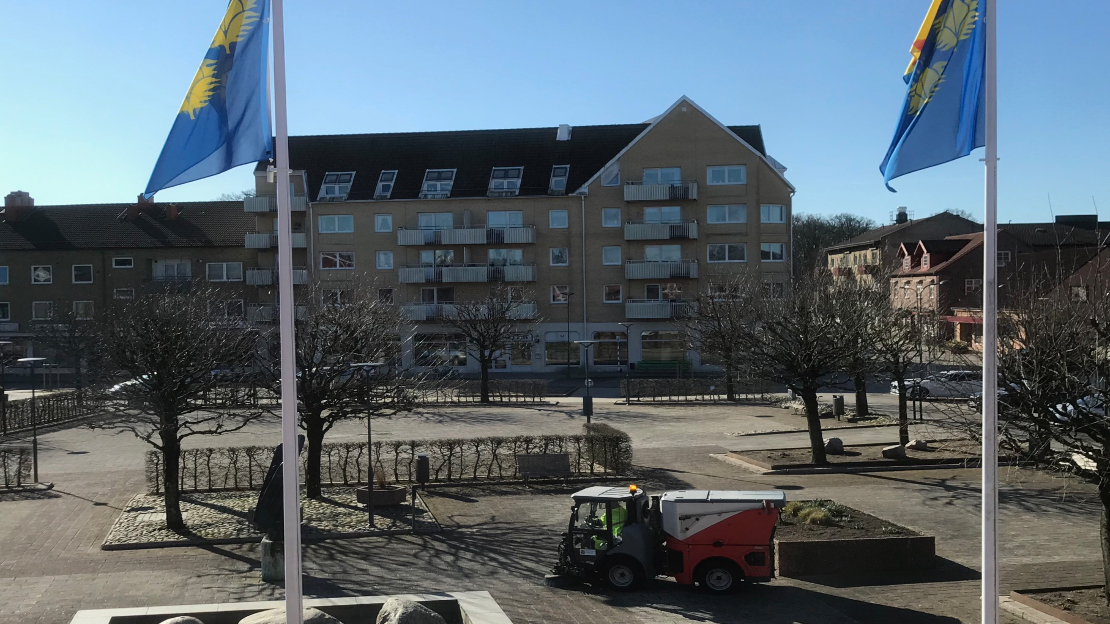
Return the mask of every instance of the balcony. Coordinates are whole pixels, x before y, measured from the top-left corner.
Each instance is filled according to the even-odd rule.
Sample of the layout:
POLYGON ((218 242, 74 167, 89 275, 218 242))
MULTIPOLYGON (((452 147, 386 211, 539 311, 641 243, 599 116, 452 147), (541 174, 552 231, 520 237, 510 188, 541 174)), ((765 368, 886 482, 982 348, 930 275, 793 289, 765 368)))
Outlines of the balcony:
MULTIPOLYGON (((276 269, 262 268, 249 268, 246 272, 246 282, 248 285, 261 286, 268 286, 277 283, 277 279, 278 273, 276 269)), ((292 283, 295 285, 302 285, 308 282, 308 274, 307 267, 292 267, 292 283)))
MULTIPOLYGON (((270 323, 279 321, 278 308, 277 304, 247 304, 246 313, 246 321, 254 323, 270 323)), ((303 305, 299 305, 295 307, 295 316, 296 320, 304 320, 307 316, 307 307, 303 305)))
POLYGON ((497 244, 527 244, 535 242, 535 226, 507 227, 472 226, 463 228, 447 229, 410 229, 402 228, 398 230, 398 245, 474 245, 497 244))
POLYGON ((696 260, 656 261, 646 260, 630 260, 625 263, 626 279, 658 279, 681 278, 698 278, 698 264, 696 260))
POLYGON ((627 222, 624 227, 624 240, 694 240, 698 238, 697 223, 696 219, 674 223, 647 223, 640 221, 627 222))
POLYGON ((19 322, 0 322, 0 333, 14 333, 19 331, 19 322))
POLYGON ((645 184, 639 181, 629 181, 624 184, 624 201, 670 201, 697 200, 698 182, 691 180, 655 184, 645 184))
MULTIPOLYGON (((244 211, 250 213, 261 213, 276 212, 276 197, 272 196, 258 196, 256 197, 249 197, 244 199, 244 211)), ((290 206, 291 212, 305 212, 307 208, 307 197, 298 195, 292 197, 290 206)))
POLYGON ((399 269, 398 279, 400 283, 446 283, 475 282, 522 282, 535 281, 535 265, 507 265, 468 264, 462 265, 427 266, 406 266, 399 269))
POLYGON ((672 319, 690 316, 695 309, 695 302, 686 300, 636 300, 630 299, 625 302, 625 314, 628 319, 672 319))
MULTIPOLYGON (((278 237, 276 233, 247 233, 245 236, 245 248, 252 249, 267 249, 277 246, 278 237)), ((307 248, 307 237, 305 232, 292 232, 291 248, 307 248)))
MULTIPOLYGON (((455 317, 457 306, 453 303, 414 303, 401 306, 401 314, 410 321, 434 321, 455 317)), ((532 319, 536 317, 537 311, 537 303, 533 302, 522 302, 509 311, 509 318, 516 319, 532 319)))
POLYGON ((155 274, 150 282, 144 283, 142 287, 143 294, 181 294, 191 292, 192 280, 191 275, 177 275, 155 274))

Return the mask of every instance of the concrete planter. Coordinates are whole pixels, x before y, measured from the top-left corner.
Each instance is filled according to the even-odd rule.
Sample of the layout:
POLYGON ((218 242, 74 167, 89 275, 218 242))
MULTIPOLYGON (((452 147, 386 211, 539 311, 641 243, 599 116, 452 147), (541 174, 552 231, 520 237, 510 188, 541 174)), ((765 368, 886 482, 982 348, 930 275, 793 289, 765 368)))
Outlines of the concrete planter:
POLYGON ((841 574, 856 574, 927 569, 935 566, 935 538, 931 536, 892 536, 885 537, 802 541, 787 541, 775 540, 776 571, 779 576, 794 577, 841 574))
POLYGON ((1088 620, 1077 614, 1066 612, 1037 600, 1038 594, 1055 591, 1059 591, 1083 589, 1100 589, 1102 585, 1081 586, 1030 590, 1015 590, 1011 592, 1009 598, 1003 597, 999 600, 1002 609, 1024 620, 1051 622, 1056 621, 1068 624, 1091 624, 1088 620))
MULTIPOLYGON (((377 507, 402 505, 407 499, 409 491, 405 486, 392 485, 384 488, 374 487, 372 492, 373 504, 377 507)), ((358 503, 366 505, 369 500, 368 491, 366 487, 356 488, 356 498, 358 503)))

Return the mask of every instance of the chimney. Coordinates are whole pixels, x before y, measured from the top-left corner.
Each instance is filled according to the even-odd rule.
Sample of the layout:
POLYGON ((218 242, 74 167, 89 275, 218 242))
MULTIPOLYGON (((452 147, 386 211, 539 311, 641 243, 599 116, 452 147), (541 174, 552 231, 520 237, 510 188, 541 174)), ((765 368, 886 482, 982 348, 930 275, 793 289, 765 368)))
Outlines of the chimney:
POLYGON ((908 220, 908 212, 907 207, 903 206, 899 206, 897 209, 895 221, 898 224, 906 223, 908 220))
POLYGON ((28 192, 20 191, 15 191, 10 193, 5 197, 3 210, 0 214, 4 221, 9 222, 16 222, 22 220, 34 210, 34 201, 28 192))
POLYGON ((566 124, 560 124, 557 131, 556 141, 569 141, 571 138, 571 133, 572 129, 570 125, 566 124))
POLYGON ((161 218, 167 220, 172 220, 176 219, 179 215, 179 207, 175 204, 169 204, 171 205, 164 206, 161 213, 161 218))

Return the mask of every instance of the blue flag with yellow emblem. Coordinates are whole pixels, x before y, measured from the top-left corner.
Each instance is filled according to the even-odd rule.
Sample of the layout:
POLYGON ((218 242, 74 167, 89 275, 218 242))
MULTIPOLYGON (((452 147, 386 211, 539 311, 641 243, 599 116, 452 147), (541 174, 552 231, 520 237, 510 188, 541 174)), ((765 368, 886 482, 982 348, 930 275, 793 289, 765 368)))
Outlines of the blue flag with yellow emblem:
POLYGON ((893 139, 880 169, 890 190, 889 182, 899 176, 947 162, 968 155, 972 150, 985 144, 985 69, 986 35, 983 22, 987 17, 987 0, 933 0, 921 32, 926 36, 915 41, 916 61, 908 78, 909 88, 893 139))
POLYGON ((269 0, 231 0, 217 32, 188 90, 144 193, 148 199, 160 190, 218 174, 241 165, 268 159, 272 156, 272 138, 267 93, 268 30, 270 17, 269 0))

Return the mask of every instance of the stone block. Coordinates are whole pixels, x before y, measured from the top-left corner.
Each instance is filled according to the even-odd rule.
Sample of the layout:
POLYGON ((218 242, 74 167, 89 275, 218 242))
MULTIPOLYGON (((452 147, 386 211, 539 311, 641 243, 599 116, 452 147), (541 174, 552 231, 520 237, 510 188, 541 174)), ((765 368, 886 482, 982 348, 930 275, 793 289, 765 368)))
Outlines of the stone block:
POLYGON ((262 581, 272 583, 279 583, 284 581, 284 542, 274 542, 267 537, 262 539, 261 571, 262 581))
POLYGON ((204 624, 202 621, 194 617, 188 616, 181 616, 164 620, 159 624, 204 624))
MULTIPOLYGON (((240 620, 239 624, 286 624, 286 610, 283 608, 277 608, 256 613, 240 620)), ((342 624, 339 620, 317 609, 310 607, 305 607, 303 614, 303 620, 304 624, 342 624)))
POLYGON ((840 455, 844 453, 844 446, 842 440, 836 437, 832 437, 824 440, 824 444, 825 452, 829 454, 840 455))
POLYGON ((413 601, 393 598, 389 598, 383 606, 377 617, 376 624, 445 624, 443 617, 423 605, 413 601))
POLYGON ((883 458, 898 460, 903 460, 907 458, 906 451, 906 447, 899 445, 894 445, 886 447, 881 450, 883 458))
POLYGON ((919 439, 913 439, 906 445, 906 449, 911 450, 917 450, 921 451, 928 450, 929 446, 927 441, 919 439))

